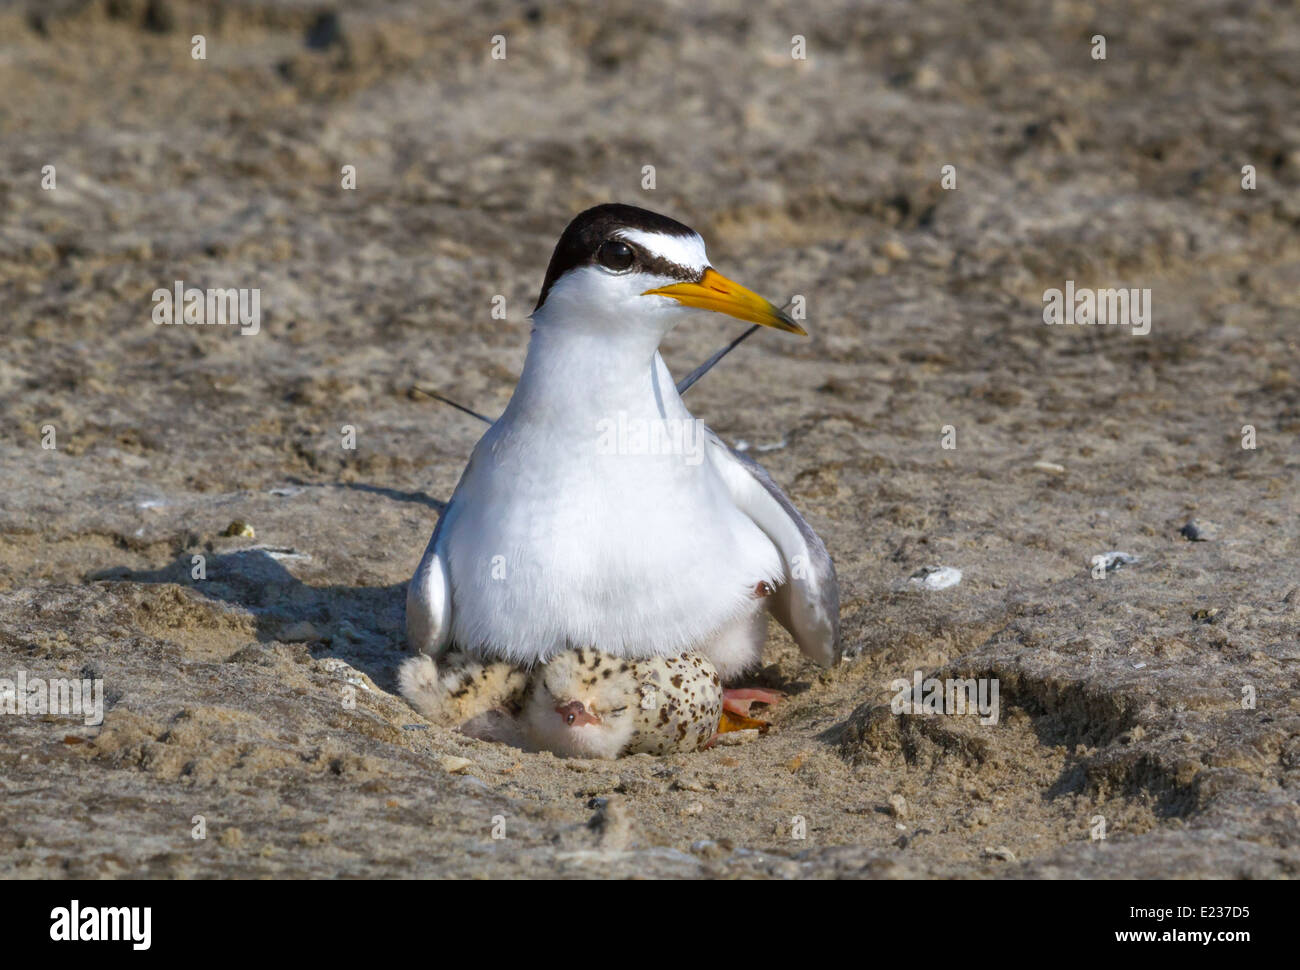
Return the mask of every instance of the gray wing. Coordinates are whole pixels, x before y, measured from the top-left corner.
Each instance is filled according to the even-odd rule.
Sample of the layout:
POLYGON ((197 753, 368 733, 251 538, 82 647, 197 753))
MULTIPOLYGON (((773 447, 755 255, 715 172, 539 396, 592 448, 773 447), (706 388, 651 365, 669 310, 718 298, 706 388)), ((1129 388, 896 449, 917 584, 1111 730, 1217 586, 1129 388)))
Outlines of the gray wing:
POLYGON ((770 599, 772 613, 790 634, 803 653, 818 664, 828 667, 839 661, 842 653, 839 630, 839 590, 833 563, 823 543, 764 468, 750 458, 734 451, 710 432, 710 455, 736 503, 772 541, 782 556, 786 569, 785 581, 770 599))
POLYGON ((440 539, 444 526, 453 514, 454 498, 443 511, 420 563, 408 586, 406 601, 406 624, 408 645, 413 650, 436 657, 446 649, 450 639, 452 612, 451 588, 445 557, 439 547, 440 539))

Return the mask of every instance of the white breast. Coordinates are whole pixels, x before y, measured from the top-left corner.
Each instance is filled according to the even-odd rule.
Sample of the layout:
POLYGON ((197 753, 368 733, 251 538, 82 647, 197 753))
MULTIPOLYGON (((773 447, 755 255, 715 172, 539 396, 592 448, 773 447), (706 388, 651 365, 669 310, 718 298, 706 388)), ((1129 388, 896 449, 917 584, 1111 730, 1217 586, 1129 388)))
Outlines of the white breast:
POLYGON ((452 639, 460 645, 521 661, 543 659, 569 646, 591 646, 620 657, 663 655, 694 647, 757 605, 752 592, 759 581, 778 582, 783 566, 774 545, 735 504, 707 456, 703 427, 695 426, 658 354, 636 371, 618 372, 585 358, 590 350, 579 343, 550 355, 569 378, 541 380, 527 368, 508 410, 480 441, 454 496, 442 541, 452 588, 452 639))

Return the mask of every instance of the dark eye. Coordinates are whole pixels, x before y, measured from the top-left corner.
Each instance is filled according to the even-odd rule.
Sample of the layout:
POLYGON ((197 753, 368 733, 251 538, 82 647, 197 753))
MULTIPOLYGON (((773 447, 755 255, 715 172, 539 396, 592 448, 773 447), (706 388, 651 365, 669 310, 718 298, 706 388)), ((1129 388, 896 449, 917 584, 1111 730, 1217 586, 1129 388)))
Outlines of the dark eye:
POLYGON ((627 243, 616 239, 604 241, 597 253, 597 261, 606 268, 616 272, 623 272, 630 268, 634 260, 634 251, 627 243))

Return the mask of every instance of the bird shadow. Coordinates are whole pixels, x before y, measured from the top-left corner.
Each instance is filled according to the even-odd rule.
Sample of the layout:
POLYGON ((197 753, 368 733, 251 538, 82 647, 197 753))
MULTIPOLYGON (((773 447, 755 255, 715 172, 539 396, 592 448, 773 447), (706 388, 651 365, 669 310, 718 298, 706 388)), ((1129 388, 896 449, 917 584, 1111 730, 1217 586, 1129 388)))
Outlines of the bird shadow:
MULTIPOLYGON (((111 567, 86 575, 87 580, 179 585, 191 588, 203 598, 242 609, 253 618, 259 643, 304 642, 315 658, 339 658, 368 676, 376 685, 391 692, 396 689, 396 668, 405 655, 405 583, 376 587, 336 585, 314 586, 297 579, 286 564, 306 557, 292 550, 255 547, 214 552, 210 549, 189 550, 159 569, 134 570, 127 567, 111 567), (204 557, 201 575, 196 576, 195 554, 204 557)), ((449 504, 422 492, 400 490, 361 482, 331 482, 323 487, 343 488, 430 508, 442 514, 449 504)), ((321 487, 321 483, 288 477, 290 486, 321 487)))
MULTIPOLYGON (((333 482, 328 487, 348 489, 380 496, 398 502, 417 504, 432 508, 440 514, 445 511, 449 503, 432 497, 422 492, 405 491, 359 482, 333 482)), ((307 487, 316 486, 317 483, 308 482, 291 476, 288 480, 289 484, 307 487)))
POLYGON ((191 550, 164 567, 145 571, 113 566, 87 575, 88 580, 188 586, 205 599, 238 607, 253 617, 258 642, 304 642, 316 658, 337 657, 367 675, 383 690, 395 690, 396 668, 405 652, 404 605, 406 582, 377 587, 335 585, 314 587, 296 578, 285 565, 295 554, 259 548, 216 553, 191 550), (201 578, 196 578, 195 554, 204 556, 201 578))

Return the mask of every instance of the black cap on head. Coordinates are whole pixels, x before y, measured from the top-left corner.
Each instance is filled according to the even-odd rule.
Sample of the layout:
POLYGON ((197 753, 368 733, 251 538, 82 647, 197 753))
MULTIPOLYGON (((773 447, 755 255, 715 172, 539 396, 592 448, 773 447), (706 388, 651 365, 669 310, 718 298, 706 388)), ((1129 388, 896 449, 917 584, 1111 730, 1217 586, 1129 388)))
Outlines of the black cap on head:
MULTIPOLYGON (((563 274, 578 266, 596 264, 602 245, 617 236, 619 229, 631 229, 685 238, 696 236, 694 230, 668 217, 632 205, 609 203, 589 208, 572 219, 562 234, 551 257, 534 312, 543 305, 552 286, 563 274)), ((681 274, 684 270, 676 265, 632 248, 637 268, 666 275, 681 274)))

